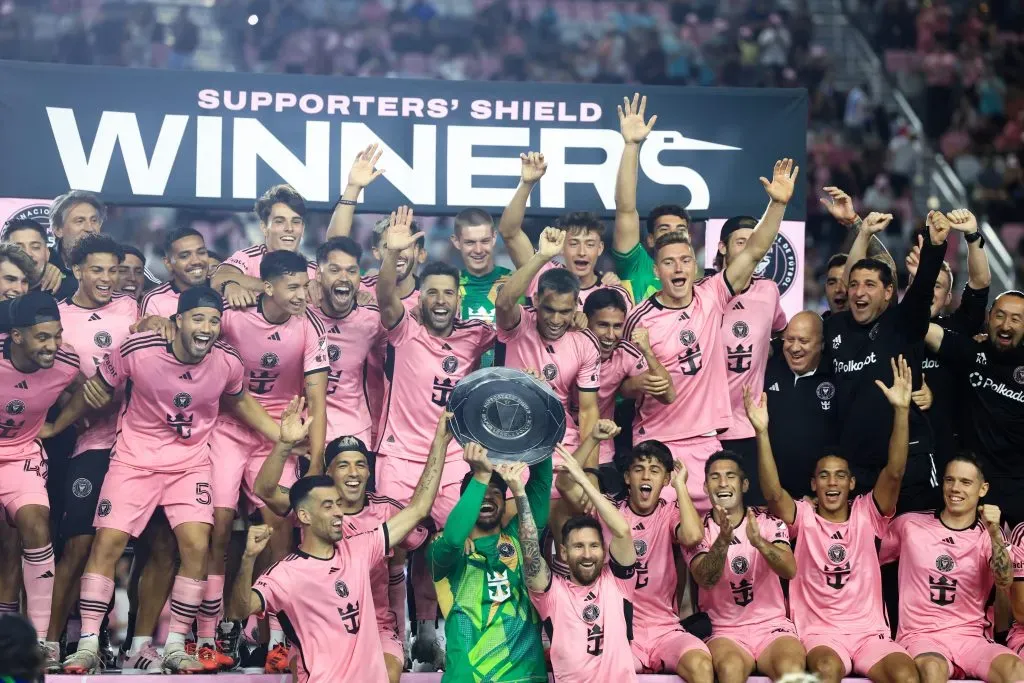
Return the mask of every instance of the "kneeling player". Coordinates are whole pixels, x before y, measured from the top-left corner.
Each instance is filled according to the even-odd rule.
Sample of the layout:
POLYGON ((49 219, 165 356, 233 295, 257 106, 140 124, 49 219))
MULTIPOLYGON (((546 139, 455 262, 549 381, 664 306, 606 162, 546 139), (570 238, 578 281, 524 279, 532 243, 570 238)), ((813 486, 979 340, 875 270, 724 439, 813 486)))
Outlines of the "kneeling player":
POLYGON ((892 388, 877 383, 893 407, 894 417, 887 462, 870 493, 848 500, 856 482, 845 458, 827 455, 818 461, 811 485, 818 503, 796 501, 782 488, 768 436, 767 396, 763 393, 758 405, 747 390, 744 397, 746 410, 757 437, 760 481, 769 511, 789 525, 790 533, 796 535, 796 574, 790 585, 791 614, 807 653, 807 668, 827 683, 837 683, 852 671, 879 683, 905 683, 919 680, 917 669, 905 649, 891 640, 882 602, 880 569, 875 544, 884 538, 894 513, 907 460, 912 374, 902 355, 898 363, 891 361, 894 377, 892 388))
MULTIPOLYGON (((705 466, 705 489, 714 509, 705 516, 703 525, 695 530, 701 542, 686 552, 692 575, 700 587, 699 606, 711 619, 712 635, 708 642, 719 683, 743 683, 756 669, 775 681, 788 673, 805 671, 805 652, 788 617, 780 578, 793 579, 797 569, 785 524, 762 508, 745 508, 743 497, 749 487, 749 481, 741 466, 741 456, 730 451, 722 451, 712 455, 705 466)), ((692 538, 696 519, 684 517, 682 535, 692 538)))
POLYGON ((961 672, 956 678, 974 678, 1001 683, 1024 680, 1024 662, 1008 648, 991 640, 991 617, 986 614, 994 586, 1005 592, 1013 582, 1013 566, 1007 544, 1000 527, 1000 509, 992 505, 979 505, 979 500, 988 492, 988 484, 979 463, 971 455, 957 455, 947 464, 943 480, 944 505, 942 511, 912 512, 900 515, 891 524, 880 553, 882 563, 899 561, 899 623, 897 640, 914 658, 923 683, 946 683, 956 669, 961 672))

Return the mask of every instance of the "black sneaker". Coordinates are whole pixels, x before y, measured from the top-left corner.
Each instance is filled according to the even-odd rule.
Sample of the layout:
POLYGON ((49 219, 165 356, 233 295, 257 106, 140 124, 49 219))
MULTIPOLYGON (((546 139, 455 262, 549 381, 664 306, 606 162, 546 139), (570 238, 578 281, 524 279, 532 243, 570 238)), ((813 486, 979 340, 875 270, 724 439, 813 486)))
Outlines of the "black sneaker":
POLYGON ((221 670, 234 670, 240 667, 242 652, 241 644, 242 634, 242 622, 238 621, 232 621, 230 622, 223 622, 218 626, 217 637, 217 650, 223 655, 231 659, 233 663, 229 666, 225 667, 221 666, 221 670), (225 630, 225 625, 230 625, 230 629, 225 630))
POLYGON ((117 653, 111 645, 109 629, 101 628, 99 635, 99 646, 98 655, 105 671, 115 670, 119 670, 118 658, 117 653))
POLYGON ((258 673, 263 673, 268 652, 267 644, 261 644, 247 652, 243 651, 240 658, 240 665, 243 670, 258 670, 258 673))

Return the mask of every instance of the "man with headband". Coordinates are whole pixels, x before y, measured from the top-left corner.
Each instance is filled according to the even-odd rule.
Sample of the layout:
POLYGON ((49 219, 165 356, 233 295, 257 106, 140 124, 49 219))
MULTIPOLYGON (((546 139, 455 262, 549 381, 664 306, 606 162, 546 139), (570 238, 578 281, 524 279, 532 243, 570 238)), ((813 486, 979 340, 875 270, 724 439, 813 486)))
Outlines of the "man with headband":
POLYGON ((177 330, 171 343, 151 331, 132 335, 102 361, 97 373, 76 392, 50 429, 55 434, 106 403, 112 393, 131 382, 131 400, 124 406, 110 466, 102 487, 95 517, 96 535, 80 586, 81 635, 78 650, 64 661, 64 673, 79 675, 95 674, 100 667, 97 632, 113 596, 115 567, 130 538, 139 536, 156 509, 161 506, 176 536, 181 564, 171 592, 171 622, 161 669, 168 673, 194 673, 204 670, 199 660, 185 652, 185 637, 190 631, 202 600, 213 515, 209 437, 222 404, 255 430, 276 442, 280 429, 245 390, 243 364, 234 349, 219 341, 223 302, 215 291, 202 285, 181 293, 175 318, 177 330))
MULTIPOLYGON (((61 394, 79 375, 79 358, 69 346, 63 345, 59 309, 51 294, 35 291, 0 304, 0 330, 8 333, 1 343, 0 384, 3 388, 0 409, 0 504, 7 519, 16 526, 22 540, 22 564, 28 613, 41 643, 45 643, 47 665, 58 665, 60 651, 58 642, 44 642, 50 615, 55 566, 50 534, 50 511, 46 488, 47 460, 40 443, 47 412, 61 394)), ((0 548, 0 554, 15 553, 16 548, 0 548)))

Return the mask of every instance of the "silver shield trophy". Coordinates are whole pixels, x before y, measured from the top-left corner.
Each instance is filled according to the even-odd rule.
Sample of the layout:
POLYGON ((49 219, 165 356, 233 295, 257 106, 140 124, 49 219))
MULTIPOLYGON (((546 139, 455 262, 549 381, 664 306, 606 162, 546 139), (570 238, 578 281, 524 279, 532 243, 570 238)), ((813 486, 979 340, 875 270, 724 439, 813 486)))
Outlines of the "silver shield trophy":
POLYGON ((449 423, 455 438, 463 446, 470 442, 476 442, 487 448, 490 459, 500 461, 518 461, 532 465, 550 457, 556 444, 565 436, 565 408, 548 384, 534 379, 521 371, 502 367, 492 367, 477 370, 458 382, 450 397, 448 410, 454 414, 449 423))

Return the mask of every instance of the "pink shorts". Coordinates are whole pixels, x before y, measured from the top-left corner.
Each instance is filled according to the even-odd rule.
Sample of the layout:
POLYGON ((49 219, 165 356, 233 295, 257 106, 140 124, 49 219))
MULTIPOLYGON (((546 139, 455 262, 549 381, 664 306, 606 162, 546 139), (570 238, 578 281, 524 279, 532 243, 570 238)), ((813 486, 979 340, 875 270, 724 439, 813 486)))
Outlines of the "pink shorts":
MULTIPOLYGON (((265 504, 254 492, 255 483, 261 469, 269 454, 269 449, 250 458, 247 463, 243 481, 243 490, 249 503, 252 512, 263 508, 265 504)), ((292 452, 285 463, 279 482, 280 486, 291 488, 300 477, 298 454, 292 452)))
POLYGON ((223 422, 216 425, 210 436, 211 458, 211 480, 213 487, 213 504, 215 508, 237 509, 244 474, 250 455, 255 447, 262 449, 262 436, 256 434, 246 427, 233 422, 223 422))
MULTIPOLYGON (((687 479, 687 489, 697 511, 702 514, 709 512, 711 508, 710 501, 704 489, 705 475, 704 471, 706 463, 712 454, 723 449, 717 437, 710 436, 667 442, 665 444, 671 452, 674 460, 679 460, 686 466, 688 474, 687 479)), ((675 491, 672 486, 665 486, 662 491, 661 498, 669 502, 675 502, 675 491)))
POLYGON ((328 421, 326 440, 328 443, 342 436, 353 436, 359 439, 369 448, 373 447, 371 428, 369 427, 362 431, 353 434, 341 428, 336 428, 328 421))
POLYGON ((787 618, 756 625, 740 627, 726 627, 714 626, 712 635, 708 642, 721 638, 728 639, 744 650, 757 662, 765 651, 778 639, 784 637, 798 638, 794 624, 787 618))
POLYGON ((156 472, 139 469, 113 460, 102 485, 94 523, 94 527, 115 529, 136 537, 140 535, 158 507, 162 508, 172 529, 184 523, 195 522, 213 524, 213 498, 210 465, 183 472, 156 472))
POLYGON ((845 668, 844 676, 852 672, 865 677, 873 666, 890 654, 908 654, 903 647, 892 640, 888 632, 855 632, 849 633, 815 634, 802 634, 800 639, 809 654, 815 647, 826 647, 832 650, 839 656, 845 668))
POLYGON ((1017 624, 1015 623, 1011 626, 1007 640, 1007 647, 1020 656, 1024 647, 1024 624, 1017 624))
POLYGON ((693 650, 705 652, 710 658, 710 652, 706 645, 698 638, 680 628, 674 629, 637 629, 631 645, 635 668, 638 673, 674 673, 682 656, 693 650))
MULTIPOLYGON (((401 459, 394 456, 378 454, 376 464, 376 491, 378 495, 394 499, 403 505, 408 505, 424 467, 422 463, 401 459)), ((460 490, 462 479, 470 469, 460 455, 456 462, 450 455, 445 465, 440 486, 432 508, 431 514, 437 529, 441 529, 461 495, 460 490)))
POLYGON ((925 633, 904 635, 898 642, 915 658, 923 654, 932 653, 938 654, 945 658, 950 676, 954 674, 954 665, 964 672, 965 677, 987 680, 992 662, 998 657, 1005 654, 1015 655, 1014 651, 982 636, 960 634, 953 632, 925 633))
POLYGON ((49 500, 46 489, 46 482, 48 467, 47 461, 40 453, 32 456, 17 460, 0 462, 0 508, 5 512, 10 525, 15 526, 16 515, 19 509, 28 505, 39 505, 49 508, 49 500))
POLYGON ((390 630, 380 630, 380 635, 382 648, 385 655, 391 655, 404 665, 405 659, 404 647, 398 636, 390 630))

